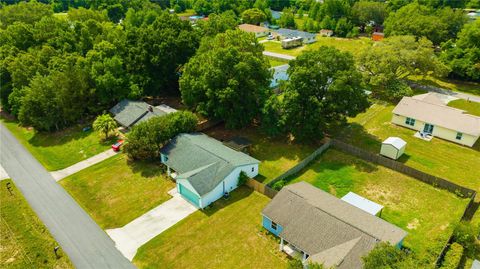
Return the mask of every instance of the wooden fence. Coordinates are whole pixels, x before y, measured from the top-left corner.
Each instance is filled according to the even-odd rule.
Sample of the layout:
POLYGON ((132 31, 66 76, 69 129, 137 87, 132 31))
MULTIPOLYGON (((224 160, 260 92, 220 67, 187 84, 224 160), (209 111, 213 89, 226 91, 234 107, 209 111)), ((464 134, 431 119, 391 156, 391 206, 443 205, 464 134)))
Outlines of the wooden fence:
POLYGON ((331 140, 327 138, 328 139, 324 139, 324 144, 318 148, 311 154, 304 159, 296 165, 285 172, 267 184, 267 186, 271 187, 277 182, 285 179, 299 172, 327 149, 329 148, 331 144, 331 140))
POLYGON ((263 194, 272 199, 277 193, 279 192, 275 190, 264 184, 253 179, 248 179, 246 183, 247 186, 258 192, 263 194))
POLYGON ((473 190, 459 185, 442 178, 431 175, 408 166, 402 163, 382 156, 359 148, 335 139, 331 139, 332 146, 352 155, 360 158, 386 167, 409 176, 438 188, 447 190, 462 197, 470 197, 475 196, 476 192, 473 190))

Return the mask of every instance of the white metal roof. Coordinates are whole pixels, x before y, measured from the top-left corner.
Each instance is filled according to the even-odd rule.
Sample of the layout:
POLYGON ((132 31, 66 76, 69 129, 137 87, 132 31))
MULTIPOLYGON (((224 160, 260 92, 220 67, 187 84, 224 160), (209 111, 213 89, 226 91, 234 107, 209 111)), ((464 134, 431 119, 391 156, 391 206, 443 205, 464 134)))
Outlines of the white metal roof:
POLYGON ((369 200, 352 192, 351 191, 340 199, 374 216, 378 214, 383 208, 383 206, 369 200))
POLYGON ((404 147, 407 143, 402 139, 398 137, 388 137, 387 139, 382 142, 382 144, 389 144, 395 147, 395 148, 400 149, 404 147))

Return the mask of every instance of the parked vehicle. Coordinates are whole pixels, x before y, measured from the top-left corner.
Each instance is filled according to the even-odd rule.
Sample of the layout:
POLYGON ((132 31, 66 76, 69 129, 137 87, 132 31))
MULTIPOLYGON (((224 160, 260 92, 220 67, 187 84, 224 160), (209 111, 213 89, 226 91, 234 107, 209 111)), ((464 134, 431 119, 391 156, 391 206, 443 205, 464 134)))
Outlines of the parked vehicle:
POLYGON ((112 149, 116 152, 120 151, 120 149, 124 142, 124 140, 119 140, 114 144, 112 145, 112 149))

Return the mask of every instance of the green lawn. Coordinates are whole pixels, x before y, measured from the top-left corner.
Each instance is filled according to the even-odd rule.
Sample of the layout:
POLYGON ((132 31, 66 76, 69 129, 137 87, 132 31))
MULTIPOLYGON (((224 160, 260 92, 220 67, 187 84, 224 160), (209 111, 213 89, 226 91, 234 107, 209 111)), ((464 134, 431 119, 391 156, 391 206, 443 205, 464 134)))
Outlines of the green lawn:
POLYGON ((458 99, 448 103, 448 107, 449 106, 461 109, 467 111, 468 113, 473 115, 480 116, 480 103, 469 101, 462 99, 458 99))
POLYGON ((374 43, 370 39, 365 37, 352 39, 345 38, 323 37, 317 34, 317 41, 314 43, 291 49, 283 49, 280 42, 276 41, 271 41, 263 43, 265 51, 269 51, 277 53, 285 54, 293 56, 298 56, 302 51, 312 49, 317 49, 322 46, 332 46, 342 51, 347 51, 355 55, 362 50, 370 46, 374 43))
POLYGON ((119 154, 102 162, 83 170, 60 181, 60 183, 91 216, 103 229, 114 228, 121 227, 172 197, 167 192, 176 186, 164 173, 161 166, 157 164, 138 162, 129 162, 124 154, 119 154))
POLYGON ((270 63, 271 68, 272 67, 288 64, 288 61, 275 58, 271 57, 267 57, 270 63))
POLYGON ((297 164, 306 157, 310 155, 319 145, 297 144, 281 138, 271 138, 262 134, 259 130, 254 128, 239 130, 226 130, 222 126, 208 130, 206 133, 211 136, 220 140, 225 140, 226 137, 239 136, 248 138, 252 143, 252 145, 249 152, 251 156, 261 161, 259 168, 259 174, 256 178, 257 180, 266 184, 278 176, 282 174, 297 164))
POLYGON ((116 138, 113 138, 108 141, 104 141, 99 134, 93 131, 83 132, 81 129, 87 125, 80 125, 66 129, 62 131, 51 133, 36 132, 31 128, 26 128, 19 126, 17 122, 2 118, 1 122, 10 130, 13 134, 47 170, 53 171, 62 169, 109 149, 116 138))
POLYGON ((183 12, 175 14, 180 17, 189 17, 195 15, 196 15, 196 14, 195 10, 191 9, 187 9, 183 12))
POLYGON ((170 228, 141 247, 138 251, 133 261, 138 268, 261 268, 286 268, 287 259, 284 253, 278 251, 278 241, 271 235, 265 232, 261 227, 261 211, 271 199, 246 187, 241 187, 232 193, 228 201, 221 199, 214 203, 212 207, 203 211, 197 211, 170 228))
POLYGON ((55 256, 53 249, 58 245, 44 225, 35 214, 21 194, 10 179, 0 181, 0 263, 2 268, 74 268, 67 255, 60 250, 58 260, 55 256), (6 184, 11 182, 12 192, 13 196, 7 191, 6 184))
POLYGON ((359 114, 354 118, 349 120, 350 124, 336 134, 339 139, 375 153, 379 152, 383 140, 391 136, 396 136, 404 139, 407 143, 405 153, 399 160, 407 165, 433 175, 444 178, 461 185, 467 187, 480 191, 480 178, 478 175, 478 170, 472 168, 480 166, 480 141, 472 148, 466 147, 438 138, 434 138, 429 142, 413 137, 415 131, 410 129, 398 126, 391 123, 393 105, 376 102, 364 113, 359 114))
POLYGON ((373 164, 336 150, 330 149, 290 182, 306 181, 339 197, 343 196, 352 191, 384 206, 381 217, 387 221, 404 229, 409 233, 405 240, 404 245, 417 253, 421 257, 433 262, 453 230, 455 224, 460 219, 468 201, 467 199, 461 199, 449 192, 437 189, 429 185, 384 167, 373 164))
POLYGON ((450 90, 455 91, 463 92, 476 95, 480 95, 480 83, 476 82, 462 81, 445 78, 437 78, 426 76, 428 77, 418 76, 410 76, 409 79, 423 84, 442 88, 450 90))

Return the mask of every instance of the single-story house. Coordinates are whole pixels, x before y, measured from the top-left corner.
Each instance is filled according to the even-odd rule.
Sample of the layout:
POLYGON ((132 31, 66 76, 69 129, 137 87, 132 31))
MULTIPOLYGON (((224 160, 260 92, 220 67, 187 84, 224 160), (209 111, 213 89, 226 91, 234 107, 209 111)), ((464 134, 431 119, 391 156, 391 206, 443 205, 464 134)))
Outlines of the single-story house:
POLYGON ((241 30, 250 33, 254 33, 256 38, 262 37, 266 36, 270 34, 270 30, 267 28, 260 26, 249 24, 242 24, 237 27, 241 30))
POLYGON ((480 136, 480 117, 468 114, 466 111, 448 106, 434 94, 430 93, 409 97, 403 97, 394 109, 393 112, 392 122, 398 125, 419 131, 450 141, 467 146, 472 147, 480 136))
POLYGON ((280 238, 280 250, 295 255, 301 255, 302 261, 306 263, 311 262, 322 264, 327 268, 334 267, 340 269, 348 269, 363 268, 362 257, 366 255, 380 242, 387 242, 400 248, 407 233, 403 230, 332 195, 305 182, 300 182, 285 186, 262 211, 263 227, 280 238))
POLYGON ((274 88, 272 89, 278 88, 281 81, 285 81, 289 79, 287 71, 289 67, 288 63, 283 65, 277 66, 271 68, 272 71, 273 69, 273 76, 270 83, 270 88, 274 88))
POLYGON ((128 128, 138 123, 149 119, 153 117, 165 115, 176 111, 176 110, 166 105, 162 105, 154 107, 142 101, 136 101, 124 99, 109 110, 114 115, 114 119, 123 127, 128 128))
POLYGON ((329 37, 333 36, 333 32, 334 34, 333 30, 326 29, 322 29, 321 31, 320 29, 320 35, 322 36, 329 37))
POLYGON ((282 12, 281 11, 277 11, 270 9, 272 15, 272 19, 279 20, 282 14, 282 12))
POLYGON ((299 37, 303 38, 302 39, 303 44, 309 44, 315 42, 316 42, 316 34, 303 31, 287 29, 285 28, 281 28, 275 31, 281 36, 281 39, 291 39, 299 37))
POLYGON ((397 159, 404 153, 405 149, 407 143, 402 139, 398 137, 390 137, 388 138, 382 142, 380 153, 382 155, 395 160, 397 159))
POLYGON ((471 269, 480 269, 480 261, 479 261, 475 259, 472 264, 471 269))
POLYGON ((176 182, 178 192, 187 200, 199 208, 204 208, 236 188, 237 186, 240 173, 244 172, 248 177, 253 178, 258 174, 258 167, 260 162, 246 154, 232 149, 226 146, 221 142, 202 133, 184 133, 178 135, 161 149, 161 162, 167 166, 167 172, 176 182))

